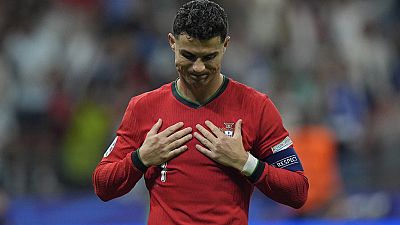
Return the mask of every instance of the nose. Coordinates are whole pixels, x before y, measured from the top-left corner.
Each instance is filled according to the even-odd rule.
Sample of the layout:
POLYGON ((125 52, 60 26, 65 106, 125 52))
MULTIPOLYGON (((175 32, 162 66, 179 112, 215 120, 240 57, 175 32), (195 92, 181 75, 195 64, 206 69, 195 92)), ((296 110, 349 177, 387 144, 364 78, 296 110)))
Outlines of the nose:
POLYGON ((197 59, 193 64, 193 71, 196 73, 200 73, 204 71, 205 70, 205 66, 203 62, 202 63, 201 59, 197 59))

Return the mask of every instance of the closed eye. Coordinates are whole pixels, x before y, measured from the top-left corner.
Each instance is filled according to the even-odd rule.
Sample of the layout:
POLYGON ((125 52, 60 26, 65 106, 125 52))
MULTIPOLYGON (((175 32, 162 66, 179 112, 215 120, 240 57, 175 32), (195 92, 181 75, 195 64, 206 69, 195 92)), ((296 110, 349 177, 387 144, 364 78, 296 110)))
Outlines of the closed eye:
POLYGON ((203 57, 203 61, 208 61, 214 59, 217 55, 219 53, 214 53, 207 55, 203 57))
POLYGON ((197 56, 195 56, 195 55, 185 51, 181 51, 181 55, 187 59, 194 62, 195 60, 196 62, 197 56))

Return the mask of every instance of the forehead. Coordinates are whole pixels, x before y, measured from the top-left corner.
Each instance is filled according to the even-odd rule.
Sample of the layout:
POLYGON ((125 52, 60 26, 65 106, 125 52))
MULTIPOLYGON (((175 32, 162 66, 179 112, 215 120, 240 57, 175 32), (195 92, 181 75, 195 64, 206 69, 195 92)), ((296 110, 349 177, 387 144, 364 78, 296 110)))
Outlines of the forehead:
POLYGON ((200 40, 184 34, 180 34, 176 40, 177 47, 194 53, 198 53, 216 51, 223 47, 223 43, 221 43, 221 38, 218 36, 212 38, 207 40, 200 40))

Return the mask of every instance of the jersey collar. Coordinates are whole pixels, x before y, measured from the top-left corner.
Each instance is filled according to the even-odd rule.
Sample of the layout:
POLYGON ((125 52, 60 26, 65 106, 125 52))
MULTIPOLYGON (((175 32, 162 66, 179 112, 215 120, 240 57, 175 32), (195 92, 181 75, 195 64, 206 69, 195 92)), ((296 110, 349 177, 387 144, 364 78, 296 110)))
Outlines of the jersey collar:
POLYGON ((191 101, 183 96, 178 90, 177 85, 177 81, 178 79, 173 82, 172 85, 172 92, 175 98, 182 103, 192 108, 194 108, 196 109, 201 107, 209 103, 215 99, 222 94, 228 85, 229 81, 229 80, 227 77, 223 76, 223 81, 221 85, 217 91, 203 104, 199 104, 191 101))

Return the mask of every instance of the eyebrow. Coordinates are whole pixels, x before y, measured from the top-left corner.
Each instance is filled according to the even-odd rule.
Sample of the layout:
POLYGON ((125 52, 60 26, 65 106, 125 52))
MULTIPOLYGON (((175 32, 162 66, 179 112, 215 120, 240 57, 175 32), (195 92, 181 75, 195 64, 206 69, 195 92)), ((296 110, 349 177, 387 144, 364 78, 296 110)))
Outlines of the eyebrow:
MULTIPOLYGON (((181 51, 180 49, 180 53, 189 54, 197 57, 198 55, 187 50, 182 49, 181 51)), ((209 56, 216 55, 220 52, 216 51, 215 51, 213 52, 205 55, 201 55, 201 57, 205 57, 209 56)))

